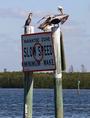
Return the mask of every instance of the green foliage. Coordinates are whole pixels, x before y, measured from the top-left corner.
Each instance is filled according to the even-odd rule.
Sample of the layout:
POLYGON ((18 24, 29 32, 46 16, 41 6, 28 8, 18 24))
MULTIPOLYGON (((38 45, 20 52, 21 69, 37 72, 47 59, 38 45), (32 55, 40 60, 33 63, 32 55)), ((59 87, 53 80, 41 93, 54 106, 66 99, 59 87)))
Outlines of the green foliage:
MULTIPOLYGON (((80 80, 80 88, 83 89, 90 89, 90 73, 81 73, 77 72, 76 74, 76 72, 72 73, 68 73, 64 72, 63 75, 62 81, 63 87, 63 89, 76 89, 77 87, 78 80, 80 80)), ((24 76, 23 72, 4 72, 0 73, 0 87, 3 88, 22 88, 24 85, 24 76)), ((54 88, 54 78, 53 73, 35 73, 33 74, 34 82, 34 88, 54 88)))
POLYGON ((0 87, 5 88, 19 88, 23 87, 23 73, 21 72, 2 72, 4 73, 0 73, 0 87))
POLYGON ((72 88, 77 89, 78 81, 80 81, 80 88, 83 89, 90 89, 90 73, 85 73, 76 72, 72 73, 63 73, 63 88, 74 89, 72 88))
POLYGON ((33 79, 34 77, 34 87, 37 88, 53 88, 54 82, 53 76, 52 73, 36 73, 38 74, 34 74, 33 79))

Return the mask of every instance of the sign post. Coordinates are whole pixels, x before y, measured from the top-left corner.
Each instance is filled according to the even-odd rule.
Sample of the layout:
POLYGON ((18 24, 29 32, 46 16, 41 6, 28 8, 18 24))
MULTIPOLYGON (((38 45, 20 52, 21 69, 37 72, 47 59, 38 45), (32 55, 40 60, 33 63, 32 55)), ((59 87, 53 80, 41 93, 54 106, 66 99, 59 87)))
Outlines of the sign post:
POLYGON ((54 91, 55 105, 55 118, 63 118, 63 103, 62 88, 62 76, 61 61, 61 54, 60 45, 61 47, 60 42, 60 27, 58 26, 54 26, 52 29, 52 36, 54 44, 55 59, 56 63, 56 70, 54 72, 55 77, 54 82, 54 91))
MULTIPOLYGON (((23 118, 32 118, 32 113, 33 99, 33 81, 32 74, 34 73, 27 71, 25 72, 24 73, 24 109, 23 118)), ((25 34, 30 34, 34 32, 34 27, 32 26, 26 26, 25 29, 26 27, 26 32, 23 33, 25 34)))

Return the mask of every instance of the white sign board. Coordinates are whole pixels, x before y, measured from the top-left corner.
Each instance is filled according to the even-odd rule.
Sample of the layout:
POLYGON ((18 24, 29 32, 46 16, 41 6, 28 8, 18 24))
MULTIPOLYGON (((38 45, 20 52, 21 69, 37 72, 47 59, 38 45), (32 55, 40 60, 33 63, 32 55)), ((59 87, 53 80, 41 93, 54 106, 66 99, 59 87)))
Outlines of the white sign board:
POLYGON ((45 33, 40 33, 28 34, 22 35, 22 59, 23 71, 46 71, 55 70, 55 61, 54 52, 53 43, 52 39, 51 32, 43 32, 45 33))

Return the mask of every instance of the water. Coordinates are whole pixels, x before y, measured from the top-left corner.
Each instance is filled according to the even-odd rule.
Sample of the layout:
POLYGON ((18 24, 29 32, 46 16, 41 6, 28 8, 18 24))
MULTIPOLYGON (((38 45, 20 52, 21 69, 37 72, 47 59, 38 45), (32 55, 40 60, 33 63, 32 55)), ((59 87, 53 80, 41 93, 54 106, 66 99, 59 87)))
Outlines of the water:
MULTIPOLYGON (((80 95, 77 94, 77 90, 63 90, 64 106, 64 118, 90 118, 90 90, 80 90, 80 95)), ((0 118, 23 118, 23 89, 0 89, 0 118)), ((54 93, 53 89, 35 89, 34 91, 33 114, 33 118, 54 118, 54 100, 53 95, 54 97, 54 93)))

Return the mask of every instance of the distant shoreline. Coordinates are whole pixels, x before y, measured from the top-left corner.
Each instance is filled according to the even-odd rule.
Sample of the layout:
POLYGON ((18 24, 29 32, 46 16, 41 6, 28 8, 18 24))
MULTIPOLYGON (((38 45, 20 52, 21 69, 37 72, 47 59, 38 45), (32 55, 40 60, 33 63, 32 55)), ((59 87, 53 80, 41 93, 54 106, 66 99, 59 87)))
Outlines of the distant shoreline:
MULTIPOLYGON (((65 89, 77 89, 78 83, 78 79, 80 82, 80 89, 90 89, 90 72, 84 73, 77 72, 69 73, 63 72, 62 85, 64 90, 65 89)), ((23 72, 0 72, 0 88, 24 88, 24 77, 23 72)), ((54 87, 54 78, 52 73, 35 73, 33 74, 34 82, 34 88, 36 88, 41 89, 39 88, 45 89, 49 89, 47 88, 53 89, 54 87)))

